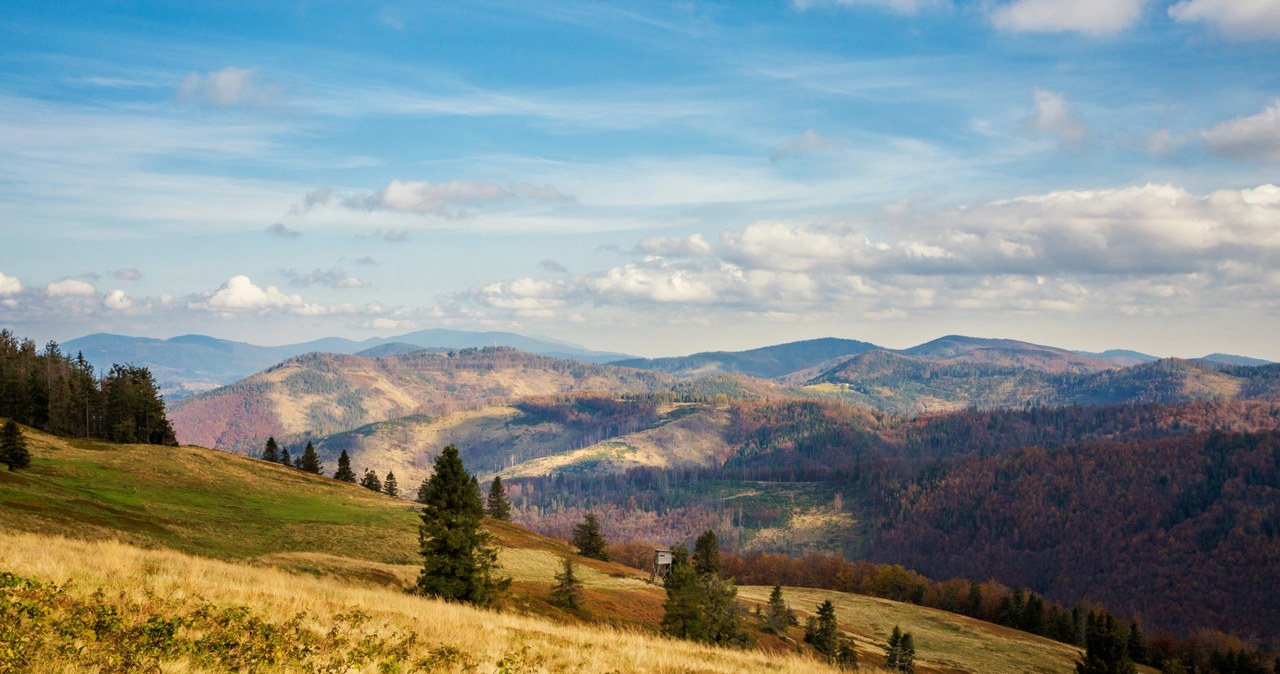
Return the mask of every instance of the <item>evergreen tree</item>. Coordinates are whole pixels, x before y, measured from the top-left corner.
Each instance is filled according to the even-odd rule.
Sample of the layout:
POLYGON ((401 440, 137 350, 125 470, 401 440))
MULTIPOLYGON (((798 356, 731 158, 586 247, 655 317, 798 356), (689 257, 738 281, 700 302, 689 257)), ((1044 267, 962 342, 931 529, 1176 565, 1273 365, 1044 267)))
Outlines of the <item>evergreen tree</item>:
POLYGON ((914 674, 914 642, 911 634, 902 632, 899 626, 895 625, 887 645, 885 654, 886 660, 886 668, 892 671, 914 674))
POLYGON ((843 637, 839 637, 834 660, 835 664, 843 669, 850 670, 854 670, 858 669, 858 658, 856 649, 852 640, 843 637))
POLYGON ((486 508, 486 514, 494 519, 505 521, 511 521, 511 505, 506 495, 504 487, 499 476, 495 476, 492 483, 487 499, 486 508))
POLYGON ((706 628, 705 641, 716 645, 745 647, 750 644, 749 637, 742 628, 741 621, 742 611, 736 601, 737 588, 731 580, 723 579, 717 574, 709 574, 700 578, 703 611, 706 617, 706 628))
POLYGON ((599 523, 593 512, 589 512, 585 514, 583 522, 573 527, 572 534, 572 542, 578 550, 579 555, 604 561, 609 561, 609 556, 606 550, 607 544, 600 530, 599 523))
POLYGON ((806 628, 805 641, 811 645, 820 653, 830 658, 836 654, 838 630, 834 604, 829 598, 818 607, 816 619, 808 623, 806 628))
POLYGON ((1144 639, 1137 621, 1131 623, 1127 638, 1127 653, 1130 660, 1137 664, 1147 664, 1147 658, 1144 639))
POLYGON ((426 502, 426 495, 428 491, 429 481, 429 477, 421 483, 417 491, 417 495, 414 502, 425 504, 426 502))
POLYGON ((114 365, 100 384, 104 400, 103 413, 103 424, 106 437, 114 442, 177 445, 176 437, 170 423, 165 416, 165 408, 158 392, 158 388, 150 371, 144 367, 114 365))
POLYGON ((307 441, 304 452, 297 462, 297 468, 306 472, 317 474, 323 474, 323 469, 315 449, 311 441, 307 441))
POLYGON ((275 439, 272 435, 266 442, 261 458, 265 461, 276 463, 280 461, 279 447, 275 439))
POLYGON ((707 530, 696 539, 692 562, 698 575, 703 576, 720 573, 720 559, 717 539, 713 531, 707 530))
POLYGON ((382 486, 382 491, 386 494, 394 498, 398 498, 399 494, 398 486, 393 471, 388 471, 387 475, 382 486))
POLYGON ((795 623, 796 619, 794 614, 785 602, 780 584, 776 584, 771 592, 764 618, 765 623, 764 628, 766 632, 780 635, 786 632, 787 627, 795 623))
POLYGON ((372 491, 378 492, 382 492, 382 485, 381 481, 376 474, 371 469, 366 469, 364 474, 360 482, 361 486, 372 491))
POLYGON ((664 583, 667 599, 664 605, 664 614, 661 625, 662 632, 670 636, 697 641, 705 641, 707 630, 705 615, 702 605, 702 589, 684 544, 674 546, 671 568, 666 576, 664 583))
POLYGON ((481 527, 484 512, 477 483, 466 471, 455 446, 450 445, 444 448, 434 464, 433 471, 423 495, 424 504, 419 532, 423 566, 416 585, 416 592, 423 595, 484 606, 492 605, 510 583, 510 578, 498 580, 494 576, 497 566, 497 551, 491 541, 491 535, 481 527))
POLYGON ((337 470, 335 471, 334 478, 340 481, 352 483, 356 482, 356 476, 350 465, 350 460, 346 450, 342 450, 339 456, 337 470))
POLYGON ((571 610, 576 610, 582 606, 582 583, 575 574, 575 567, 571 558, 563 558, 562 570, 555 577, 557 582, 553 587, 550 594, 552 604, 571 610))
POLYGON ((1136 674, 1136 668, 1128 656, 1128 642, 1126 632, 1109 612, 1102 611, 1088 615, 1086 634, 1086 651, 1082 661, 1077 661, 1075 668, 1076 674, 1136 674))
POLYGON ((0 462, 5 463, 10 471, 16 471, 30 466, 31 456, 20 428, 12 419, 7 419, 0 431, 0 462))
POLYGON ((289 467, 294 467, 294 463, 290 453, 287 447, 282 447, 280 455, 280 464, 289 467))

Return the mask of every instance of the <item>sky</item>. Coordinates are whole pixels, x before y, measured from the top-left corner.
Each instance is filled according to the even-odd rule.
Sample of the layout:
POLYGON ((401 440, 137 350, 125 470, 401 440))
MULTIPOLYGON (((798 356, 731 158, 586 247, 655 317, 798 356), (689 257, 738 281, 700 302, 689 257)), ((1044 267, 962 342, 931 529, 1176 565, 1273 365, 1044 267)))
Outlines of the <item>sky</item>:
POLYGON ((100 332, 157 337, 196 333, 263 344, 394 335, 425 328, 504 330, 645 356, 741 349, 829 335, 903 348, 947 334, 1010 338, 1082 350, 1121 348, 1188 358, 1221 351, 1280 361, 1280 357, 1280 0, 773 0, 706 2, 299 2, 67 1, 9 3, 0 19, 0 325, 40 343, 100 332))

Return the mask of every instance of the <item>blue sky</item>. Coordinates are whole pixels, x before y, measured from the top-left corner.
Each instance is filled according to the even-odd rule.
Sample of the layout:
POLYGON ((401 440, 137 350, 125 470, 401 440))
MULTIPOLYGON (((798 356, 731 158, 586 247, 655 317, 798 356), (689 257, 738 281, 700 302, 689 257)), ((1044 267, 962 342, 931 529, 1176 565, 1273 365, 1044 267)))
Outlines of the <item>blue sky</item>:
POLYGON ((1280 0, 810 0, 753 2, 340 3, 22 2, 6 8, 0 29, 0 324, 41 341, 102 331, 163 337, 193 332, 263 343, 396 334, 425 327, 510 330, 647 356, 736 348, 834 335, 901 347, 949 333, 1015 338, 1082 349, 1121 347, 1183 357, 1223 351, 1280 359, 1280 106, 1280 0))

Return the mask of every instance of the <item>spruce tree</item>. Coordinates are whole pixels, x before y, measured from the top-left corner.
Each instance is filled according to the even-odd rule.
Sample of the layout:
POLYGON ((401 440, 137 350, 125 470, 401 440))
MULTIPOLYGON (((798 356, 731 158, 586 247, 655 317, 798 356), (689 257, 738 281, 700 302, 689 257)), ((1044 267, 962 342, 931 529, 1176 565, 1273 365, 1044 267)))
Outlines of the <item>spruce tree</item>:
POLYGON ((749 638, 740 625, 742 611, 736 601, 737 590, 732 580, 722 579, 717 572, 700 577, 703 611, 706 617, 706 628, 705 641, 717 645, 743 647, 749 645, 749 638))
POLYGON ((398 498, 399 494, 398 486, 393 471, 388 471, 387 475, 383 483, 382 491, 386 494, 394 498, 398 498))
POLYGON ((593 513, 589 512, 585 514, 583 522, 573 527, 572 543, 576 546, 580 555, 604 561, 609 561, 609 556, 606 550, 607 543, 601 533, 598 520, 593 513))
POLYGON ((311 441, 307 441, 303 454, 297 462, 297 468, 306 472, 317 474, 323 474, 323 469, 315 449, 311 441))
POLYGON ((892 671, 914 674, 914 642, 911 633, 903 633, 899 626, 895 625, 886 648, 886 668, 892 671))
POLYGON ((280 461, 279 447, 274 437, 272 435, 266 442, 261 458, 265 461, 276 463, 280 461))
POLYGON ((1136 668, 1128 656, 1128 641, 1125 631, 1111 614, 1104 610, 1088 615, 1086 631, 1086 651, 1082 660, 1076 662, 1075 671, 1079 674, 1135 674, 1136 668))
POLYGON ((418 489, 416 499, 415 497, 415 502, 422 504, 426 504, 426 495, 428 491, 429 482, 429 478, 423 480, 418 489))
POLYGON ((765 623, 764 628, 766 632, 782 635, 789 626, 795 623, 795 617, 793 613, 785 602, 780 584, 775 584, 770 596, 764 618, 765 623))
POLYGON ((376 474, 371 469, 366 469, 363 477, 360 482, 361 486, 372 491, 378 492, 382 492, 382 485, 380 480, 376 474))
POLYGON ((718 575, 720 571, 720 559, 717 539, 713 531, 707 530, 696 539, 692 562, 699 577, 714 574, 718 575))
POLYGON ((805 641, 811 645, 819 652, 831 658, 835 656, 837 644, 838 629, 834 603, 828 598, 817 608, 817 617, 806 627, 805 641))
POLYGON ((1144 639, 1137 621, 1134 621, 1130 626, 1128 634, 1126 647, 1128 656, 1130 660, 1137 664, 1146 664, 1147 659, 1144 639))
POLYGON ((10 471, 16 471, 30 466, 31 456, 20 428, 12 419, 7 419, 0 431, 0 462, 5 463, 10 471))
POLYGON ((494 519, 506 521, 511 521, 511 505, 506 495, 500 476, 494 476, 488 496, 486 506, 486 514, 494 519))
POLYGON ((419 533, 423 567, 416 584, 416 592, 423 595, 484 606, 492 605, 510 583, 510 579, 496 579, 497 553, 490 536, 481 526, 484 512, 477 484, 464 468, 456 447, 449 445, 443 449, 435 463, 423 495, 424 505, 419 533))
POLYGON ((356 482, 356 476, 350 465, 350 460, 346 450, 342 450, 339 456, 337 470, 335 471, 334 478, 340 481, 352 483, 356 482))
POLYGON ((575 567, 571 558, 565 557, 563 561, 561 571, 555 575, 556 583, 553 587, 550 594, 552 604, 571 610, 576 610, 582 606, 582 583, 575 573, 575 567))
POLYGON ((704 641, 707 633, 706 620, 702 604, 702 587, 690 561, 685 545, 681 544, 674 547, 671 567, 665 578, 664 585, 667 596, 661 627, 663 633, 670 636, 697 641, 704 641))
POLYGON ((281 447, 280 464, 289 467, 294 467, 294 463, 287 447, 281 447))

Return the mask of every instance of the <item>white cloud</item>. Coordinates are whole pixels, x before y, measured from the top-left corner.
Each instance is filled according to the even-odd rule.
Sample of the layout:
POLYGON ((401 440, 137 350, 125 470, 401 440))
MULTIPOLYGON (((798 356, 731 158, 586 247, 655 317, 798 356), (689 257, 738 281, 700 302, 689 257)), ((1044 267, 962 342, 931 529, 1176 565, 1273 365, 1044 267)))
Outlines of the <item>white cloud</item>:
POLYGON ((273 286, 262 288, 253 284, 250 278, 244 275, 238 275, 231 278, 215 291, 204 301, 191 303, 189 308, 222 312, 259 311, 282 308, 300 308, 305 304, 300 295, 283 293, 273 286))
POLYGON ((821 135, 810 128, 799 136, 782 141, 775 146, 770 156, 771 161, 776 162, 786 158, 795 157, 808 154, 813 154, 837 150, 842 144, 838 141, 821 135))
POLYGON ((1228 120, 1199 133, 1200 140, 1211 151, 1229 157, 1265 161, 1280 161, 1280 99, 1275 99, 1269 107, 1255 115, 1228 120))
POLYGON ((74 279, 68 279, 60 281, 49 283, 45 289, 47 295, 51 297, 77 297, 90 296, 96 294, 96 289, 90 284, 86 282, 74 279))
POLYGON ((1177 21, 1206 23, 1225 36, 1243 40, 1266 39, 1280 39, 1280 3, 1276 0, 1182 0, 1169 8, 1168 13, 1177 21))
POLYGON ((238 107, 266 107, 275 104, 279 98, 279 88, 260 85, 257 81, 259 71, 255 69, 244 69, 232 66, 219 71, 205 74, 194 72, 185 77, 178 87, 177 96, 182 103, 190 105, 194 104, 225 108, 238 107))
POLYGON ((107 309, 113 311, 124 311, 130 309, 133 305, 133 301, 125 294, 123 290, 117 289, 109 292, 103 299, 103 306, 107 309))
POLYGON ((1064 93, 1037 88, 1034 91, 1035 112, 1030 122, 1032 128, 1053 136, 1064 146, 1074 148, 1083 144, 1089 138, 1089 130, 1077 116, 1070 111, 1064 93))
POLYGON ((874 7, 886 9, 905 14, 913 14, 928 8, 950 6, 950 0, 793 0, 794 6, 801 10, 824 6, 863 7, 874 7))
POLYGON ((992 24, 999 29, 1014 32, 1075 32, 1096 36, 1112 35, 1128 29, 1135 25, 1140 19, 1147 0, 1015 0, 995 8, 991 15, 992 24))
POLYGON ((395 180, 368 197, 347 199, 344 203, 351 207, 409 213, 448 214, 469 206, 520 198, 542 201, 564 202, 571 199, 552 187, 531 185, 523 183, 508 187, 485 181, 452 181, 437 183, 426 181, 403 181, 395 180))
POLYGON ((18 278, 8 276, 0 271, 0 296, 4 296, 18 294, 22 289, 22 284, 18 278))

